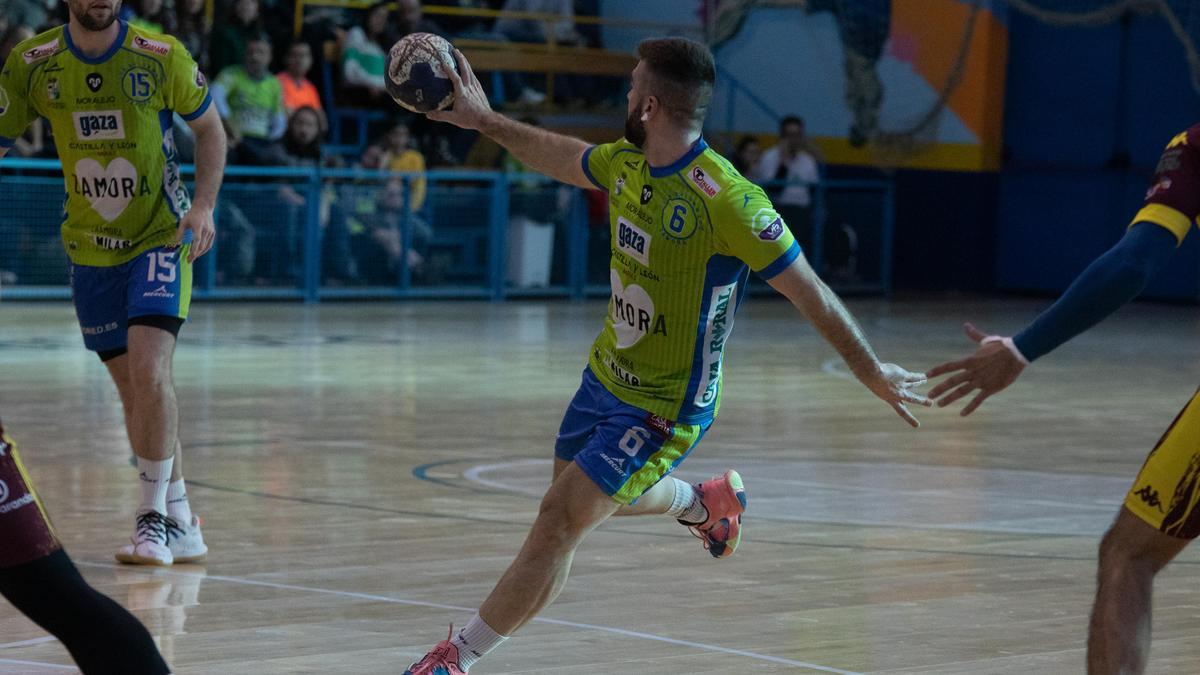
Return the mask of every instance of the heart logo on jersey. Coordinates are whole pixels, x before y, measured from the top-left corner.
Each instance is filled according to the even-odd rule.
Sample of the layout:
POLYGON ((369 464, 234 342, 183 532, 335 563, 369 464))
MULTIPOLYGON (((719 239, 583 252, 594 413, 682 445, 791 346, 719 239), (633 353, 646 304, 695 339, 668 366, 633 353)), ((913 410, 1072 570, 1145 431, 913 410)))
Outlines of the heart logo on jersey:
POLYGON ((91 73, 87 75, 85 82, 87 86, 93 93, 97 92, 103 86, 103 77, 98 73, 91 73))
POLYGON ((124 212, 135 194, 138 178, 137 169, 127 160, 119 157, 112 160, 107 167, 102 167, 99 162, 90 158, 79 160, 75 165, 74 190, 77 194, 87 199, 93 209, 107 221, 112 222, 124 212))
POLYGON ((624 349, 634 346, 643 337, 661 322, 661 318, 656 322, 654 303, 645 289, 636 284, 624 286, 616 269, 610 269, 610 277, 612 292, 610 311, 616 337, 616 348, 624 349))

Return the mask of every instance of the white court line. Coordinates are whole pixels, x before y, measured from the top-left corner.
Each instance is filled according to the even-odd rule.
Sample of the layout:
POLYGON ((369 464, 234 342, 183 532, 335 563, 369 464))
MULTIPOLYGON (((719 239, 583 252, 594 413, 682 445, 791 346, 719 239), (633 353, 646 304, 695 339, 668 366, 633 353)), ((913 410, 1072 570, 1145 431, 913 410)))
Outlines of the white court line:
POLYGON ((77 668, 73 666, 68 666, 56 664, 14 659, 4 659, 0 658, 0 666, 5 665, 10 665, 31 666, 48 669, 57 670, 62 670, 78 672, 77 668))
MULTIPOLYGON (((863 675, 852 671, 843 670, 827 666, 746 651, 612 627, 539 617, 531 620, 540 623, 605 632, 634 638, 694 648, 704 651, 735 655, 762 661, 841 675, 863 675)), ((160 574, 200 577, 206 580, 214 580, 237 584, 336 596, 411 606, 426 607, 454 611, 473 612, 477 609, 426 601, 413 600, 356 592, 262 581, 230 576, 189 574, 170 570, 145 571, 145 573, 156 576, 160 574)), ((75 561, 77 565, 111 569, 113 565, 75 561)))
POLYGON ((47 635, 42 637, 4 644, 0 644, 0 650, 6 649, 40 644, 58 641, 54 636, 47 635))
POLYGON ((488 487, 507 492, 514 492, 541 497, 545 490, 541 489, 534 491, 524 490, 509 483, 484 478, 482 474, 513 467, 536 465, 542 466, 550 462, 545 459, 526 459, 499 463, 479 465, 474 466, 466 470, 463 475, 466 480, 488 487))

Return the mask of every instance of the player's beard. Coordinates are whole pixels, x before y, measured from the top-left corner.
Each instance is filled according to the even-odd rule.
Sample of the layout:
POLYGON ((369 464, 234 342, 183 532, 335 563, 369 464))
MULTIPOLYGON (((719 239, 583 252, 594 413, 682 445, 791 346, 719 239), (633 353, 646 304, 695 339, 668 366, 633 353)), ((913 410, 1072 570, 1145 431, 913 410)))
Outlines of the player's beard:
POLYGON ((121 0, 110 0, 109 12, 102 18, 96 18, 88 9, 87 0, 69 0, 69 8, 71 13, 85 30, 98 32, 107 29, 117 18, 121 4, 121 0))
POLYGON ((626 140, 639 148, 643 148, 646 138, 646 130, 645 125, 641 118, 642 105, 639 101, 639 105, 629 113, 625 122, 624 135, 626 140))

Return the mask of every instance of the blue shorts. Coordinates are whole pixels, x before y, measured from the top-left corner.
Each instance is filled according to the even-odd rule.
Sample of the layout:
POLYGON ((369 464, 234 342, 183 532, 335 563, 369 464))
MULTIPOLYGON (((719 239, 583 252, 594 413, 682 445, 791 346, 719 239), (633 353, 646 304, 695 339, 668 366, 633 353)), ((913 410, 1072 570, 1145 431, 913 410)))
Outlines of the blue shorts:
MULTIPOLYGON (((155 317, 169 319, 177 327, 178 321, 186 319, 190 304, 192 284, 192 265, 186 260, 190 245, 186 244, 180 247, 160 247, 147 250, 131 261, 111 267, 97 267, 72 264, 70 268, 71 286, 74 303, 86 348, 101 354, 119 352, 126 347, 128 326, 132 319, 155 317)), ((150 321, 132 322, 157 324, 150 321)))
POLYGON ((559 430, 555 448, 555 457, 574 462, 607 494, 621 504, 633 504, 644 492, 670 473, 693 449, 711 425, 711 419, 700 424, 690 425, 672 422, 638 407, 624 403, 608 391, 588 368, 584 370, 581 386, 569 406, 559 430))

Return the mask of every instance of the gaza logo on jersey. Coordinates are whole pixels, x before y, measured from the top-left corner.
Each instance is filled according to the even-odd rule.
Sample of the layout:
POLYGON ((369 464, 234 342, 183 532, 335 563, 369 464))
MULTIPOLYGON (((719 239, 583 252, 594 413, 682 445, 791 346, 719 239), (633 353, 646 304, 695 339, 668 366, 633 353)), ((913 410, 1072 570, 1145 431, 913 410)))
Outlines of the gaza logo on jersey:
POLYGON ((707 407, 715 403, 719 389, 722 365, 723 349, 733 326, 737 282, 727 285, 713 288, 711 292, 704 337, 701 347, 701 377, 693 403, 699 407, 707 407))
POLYGON ((59 42, 57 38, 48 43, 32 48, 24 52, 22 56, 27 65, 47 57, 59 51, 59 42))
POLYGON ((656 314, 653 301, 645 289, 635 283, 625 287, 616 269, 610 269, 612 296, 610 304, 610 312, 616 337, 616 346, 620 349, 626 349, 635 345, 648 333, 667 335, 665 317, 661 314, 656 314))
POLYGON ((776 241, 781 237, 784 231, 785 227, 781 216, 772 209, 768 208, 762 208, 755 215, 753 219, 753 228, 759 239, 766 241, 776 241))
POLYGON ((699 166, 695 166, 689 173, 689 177, 694 184, 708 197, 714 197, 722 190, 722 186, 713 179, 699 166))
POLYGON ((81 141, 94 141, 124 139, 125 134, 122 111, 117 110, 111 111, 85 111, 72 113, 77 139, 81 141))
POLYGON ((171 48, 170 44, 149 39, 139 35, 134 37, 132 44, 133 47, 140 50, 164 56, 168 54, 171 48))
POLYGON ((644 265, 649 266, 649 253, 652 236, 642 230, 623 217, 618 216, 617 249, 629 255, 644 265))
POLYGON ((103 167, 94 159, 89 158, 80 160, 75 164, 74 192, 87 200, 95 211, 108 222, 112 222, 122 214, 138 191, 138 171, 128 160, 119 157, 112 160, 107 167, 103 167))

